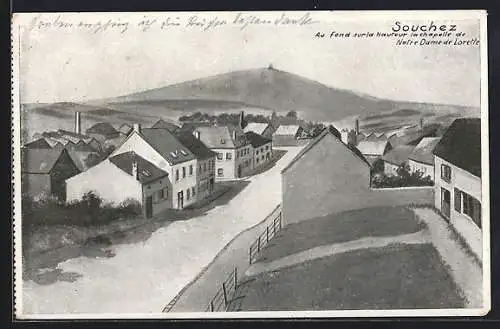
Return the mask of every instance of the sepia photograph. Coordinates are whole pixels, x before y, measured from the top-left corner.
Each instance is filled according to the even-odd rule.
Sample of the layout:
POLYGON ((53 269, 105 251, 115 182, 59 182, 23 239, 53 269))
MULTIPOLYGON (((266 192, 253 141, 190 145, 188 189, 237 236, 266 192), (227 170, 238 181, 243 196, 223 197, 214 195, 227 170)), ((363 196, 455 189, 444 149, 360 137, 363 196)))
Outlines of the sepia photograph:
POLYGON ((15 278, 15 314, 18 319, 143 318, 251 318, 433 316, 483 316, 490 310, 488 85, 485 11, 333 11, 41 13, 14 14, 12 19, 13 143, 15 278))

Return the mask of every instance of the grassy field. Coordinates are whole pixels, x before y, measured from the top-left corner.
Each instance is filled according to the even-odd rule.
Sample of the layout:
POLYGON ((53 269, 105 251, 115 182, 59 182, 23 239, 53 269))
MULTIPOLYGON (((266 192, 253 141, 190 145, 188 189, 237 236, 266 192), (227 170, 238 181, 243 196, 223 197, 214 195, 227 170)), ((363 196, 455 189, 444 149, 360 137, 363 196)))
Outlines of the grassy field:
POLYGON ((229 306, 229 311, 266 311, 379 309, 464 308, 464 300, 446 268, 443 264, 438 253, 430 243, 421 245, 392 245, 385 248, 356 251, 306 262, 296 266, 248 278, 243 278, 236 294, 229 306))
POLYGON ((259 261, 268 262, 298 252, 322 245, 345 242, 366 237, 388 236, 418 232, 426 226, 417 221, 413 212, 403 207, 378 207, 344 212, 339 214, 334 214, 319 218, 304 221, 286 226, 261 254, 259 261))

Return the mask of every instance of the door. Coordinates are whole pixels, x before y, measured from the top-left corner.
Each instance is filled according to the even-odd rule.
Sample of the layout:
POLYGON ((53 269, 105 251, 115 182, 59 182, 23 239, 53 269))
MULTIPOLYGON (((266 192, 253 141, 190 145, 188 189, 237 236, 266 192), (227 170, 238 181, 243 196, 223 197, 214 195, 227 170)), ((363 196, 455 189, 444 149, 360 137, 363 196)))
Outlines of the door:
POLYGON ((153 214, 153 200, 152 196, 148 196, 146 199, 146 218, 151 218, 153 214))
POLYGON ((177 196, 178 202, 177 208, 179 209, 182 209, 183 207, 183 191, 179 191, 181 192, 178 192, 178 198, 177 196))
POLYGON ((441 212, 446 218, 450 218, 450 204, 451 200, 450 191, 446 190, 448 189, 441 188, 441 212))
POLYGON ((238 166, 238 178, 242 176, 242 168, 241 164, 239 165, 238 166))
POLYGON ((210 181, 209 185, 210 184, 209 190, 211 193, 214 189, 214 178, 211 178, 210 181))

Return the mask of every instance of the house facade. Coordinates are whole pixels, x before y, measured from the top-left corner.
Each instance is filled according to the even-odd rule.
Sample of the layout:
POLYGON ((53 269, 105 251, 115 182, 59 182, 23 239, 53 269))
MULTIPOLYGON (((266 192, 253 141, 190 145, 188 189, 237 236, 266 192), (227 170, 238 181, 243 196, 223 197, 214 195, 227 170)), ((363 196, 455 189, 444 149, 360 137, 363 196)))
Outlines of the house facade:
POLYGON ((127 138, 110 156, 132 151, 164 171, 168 173, 172 192, 170 195, 172 208, 177 209, 181 209, 196 202, 197 182, 196 174, 197 162, 196 156, 184 145, 180 142, 174 134, 165 129, 145 128, 141 129, 139 125, 134 125, 134 131, 127 138))
POLYGON ((298 140, 305 140, 308 136, 305 131, 304 128, 298 125, 287 125, 281 124, 275 131, 272 136, 273 146, 296 146, 300 144, 298 140))
POLYGON ((21 160, 21 170, 22 192, 36 198, 43 195, 54 196, 63 202, 66 198, 66 191, 65 180, 80 173, 80 171, 70 156, 67 150, 63 149, 22 149, 21 160))
POLYGON ((192 133, 198 138, 212 151, 216 153, 215 164, 215 180, 221 180, 234 179, 247 175, 253 168, 252 164, 253 160, 253 153, 251 145, 242 129, 236 126, 212 126, 208 127, 197 127, 192 133))
POLYGON ((78 200, 82 198, 85 194, 92 191, 106 201, 117 205, 128 200, 134 200, 140 203, 143 209, 143 214, 145 218, 150 218, 159 213, 171 207, 171 200, 170 196, 172 192, 171 184, 168 178, 168 173, 133 152, 125 152, 110 157, 102 162, 84 172, 81 173, 66 180, 67 192, 67 201, 78 200), (114 179, 105 179, 110 177, 114 179))
POLYGON ((264 137, 251 131, 245 133, 248 140, 249 140, 252 147, 253 158, 252 163, 254 169, 259 167, 265 164, 269 163, 272 158, 272 140, 264 137))
POLYGON ((388 176, 397 176, 399 168, 407 164, 408 164, 408 160, 409 156, 414 149, 414 146, 408 145, 400 145, 392 149, 383 156, 382 159, 384 162, 384 174, 388 176))
POLYGON ((261 123, 251 122, 247 124, 247 125, 244 129, 245 133, 249 132, 253 132, 262 136, 269 139, 272 139, 273 129, 271 124, 267 123, 261 123))
POLYGON ((467 242, 473 251, 478 257, 482 258, 482 210, 481 201, 482 193, 481 170, 481 136, 480 119, 458 119, 454 121, 434 148, 435 207, 454 226, 457 231, 467 242))
POLYGON ((357 143, 357 148, 369 162, 373 165, 377 160, 381 158, 391 150, 392 146, 390 142, 386 139, 374 140, 365 139, 357 143))

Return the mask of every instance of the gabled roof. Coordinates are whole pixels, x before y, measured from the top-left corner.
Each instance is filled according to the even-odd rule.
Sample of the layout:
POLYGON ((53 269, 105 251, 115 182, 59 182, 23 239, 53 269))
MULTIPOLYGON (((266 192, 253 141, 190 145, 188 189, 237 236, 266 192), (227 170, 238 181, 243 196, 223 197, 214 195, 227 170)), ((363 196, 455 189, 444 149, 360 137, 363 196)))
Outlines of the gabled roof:
POLYGON ((244 128, 244 132, 251 132, 249 131, 262 135, 269 125, 268 123, 261 123, 251 122, 247 124, 248 125, 244 128))
POLYGON ((198 139, 190 132, 184 131, 185 132, 178 131, 176 135, 179 141, 185 146, 199 159, 205 159, 210 158, 216 156, 216 152, 211 151, 203 142, 198 139))
POLYGON ((96 152, 93 148, 82 140, 81 139, 78 143, 77 142, 73 148, 75 151, 84 152, 96 152))
POLYGON ((57 162, 63 153, 67 153, 67 151, 63 149, 22 149, 21 154, 21 160, 22 172, 26 173, 41 174, 46 174, 50 173, 57 162))
POLYGON ((445 132, 441 139, 434 148, 433 154, 458 167, 469 172, 477 177, 481 177, 481 122, 479 118, 464 118, 460 119, 456 119, 445 132))
POLYGON ((230 125, 225 126, 219 126, 201 127, 197 127, 195 130, 200 133, 200 140, 208 147, 212 149, 215 148, 238 148, 248 144, 249 143, 247 139, 245 134, 241 128, 230 125), (234 139, 233 133, 236 133, 236 139, 234 139))
MULTIPOLYGON (((324 137, 328 135, 332 135, 337 141, 347 149, 353 153, 356 157, 364 163, 370 168, 371 168, 370 164, 358 150, 354 147, 349 147, 342 142, 334 133, 333 127, 328 129, 324 129, 322 133, 306 145, 295 157, 281 172, 282 173, 286 172, 290 168, 301 158, 310 150, 321 141, 324 137)), ((338 131, 334 128, 337 133, 338 131)))
POLYGON ((50 149, 51 147, 47 141, 43 138, 40 138, 36 140, 31 142, 24 145, 24 148, 39 149, 50 149))
POLYGON ((68 153, 74 163, 81 172, 85 171, 90 168, 88 167, 85 161, 88 157, 92 155, 92 156, 99 157, 97 153, 95 152, 90 152, 74 150, 68 150, 68 153))
POLYGON ((295 136, 300 128, 302 128, 298 125, 280 125, 276 131, 273 133, 276 135, 288 135, 295 136))
POLYGON ((172 122, 169 122, 162 119, 161 119, 151 126, 151 128, 159 128, 166 129, 174 133, 180 128, 180 127, 172 122))
POLYGON ((407 161, 409 156, 414 149, 416 147, 409 145, 399 145, 394 148, 385 154, 382 158, 385 161, 395 165, 399 166, 406 162, 407 161))
POLYGON ((385 139, 380 139, 382 140, 362 140, 362 141, 358 143, 357 148, 363 155, 380 156, 384 155, 387 145, 389 141, 385 139))
POLYGON ((252 131, 249 131, 245 133, 246 137, 249 141, 252 146, 252 147, 256 148, 272 142, 272 140, 264 137, 261 135, 252 131))
POLYGON ((58 129, 57 134, 64 136, 72 137, 81 140, 88 140, 92 138, 92 137, 82 134, 76 133, 71 131, 60 129, 58 129))
POLYGON ((130 125, 126 123, 123 123, 118 129, 119 132, 123 134, 128 135, 133 129, 134 128, 130 125))
POLYGON ((114 135, 118 133, 117 131, 111 124, 103 122, 101 122, 95 124, 86 130, 87 134, 92 133, 103 135, 105 136, 114 135))
POLYGON ((137 169, 138 179, 142 184, 146 184, 153 181, 163 177, 168 176, 168 173, 157 167, 153 164, 135 153, 131 151, 112 156, 108 160, 127 174, 132 176, 132 170, 134 161, 137 165, 137 169))
POLYGON ((142 128, 140 134, 144 140, 160 154, 165 159, 171 164, 176 164, 196 159, 195 155, 185 146, 181 143, 173 133, 165 129, 147 128, 142 128))
POLYGON ((436 146, 440 139, 439 137, 424 137, 415 147, 412 153, 410 154, 409 159, 422 163, 432 165, 434 164, 433 151, 435 146, 436 146))

